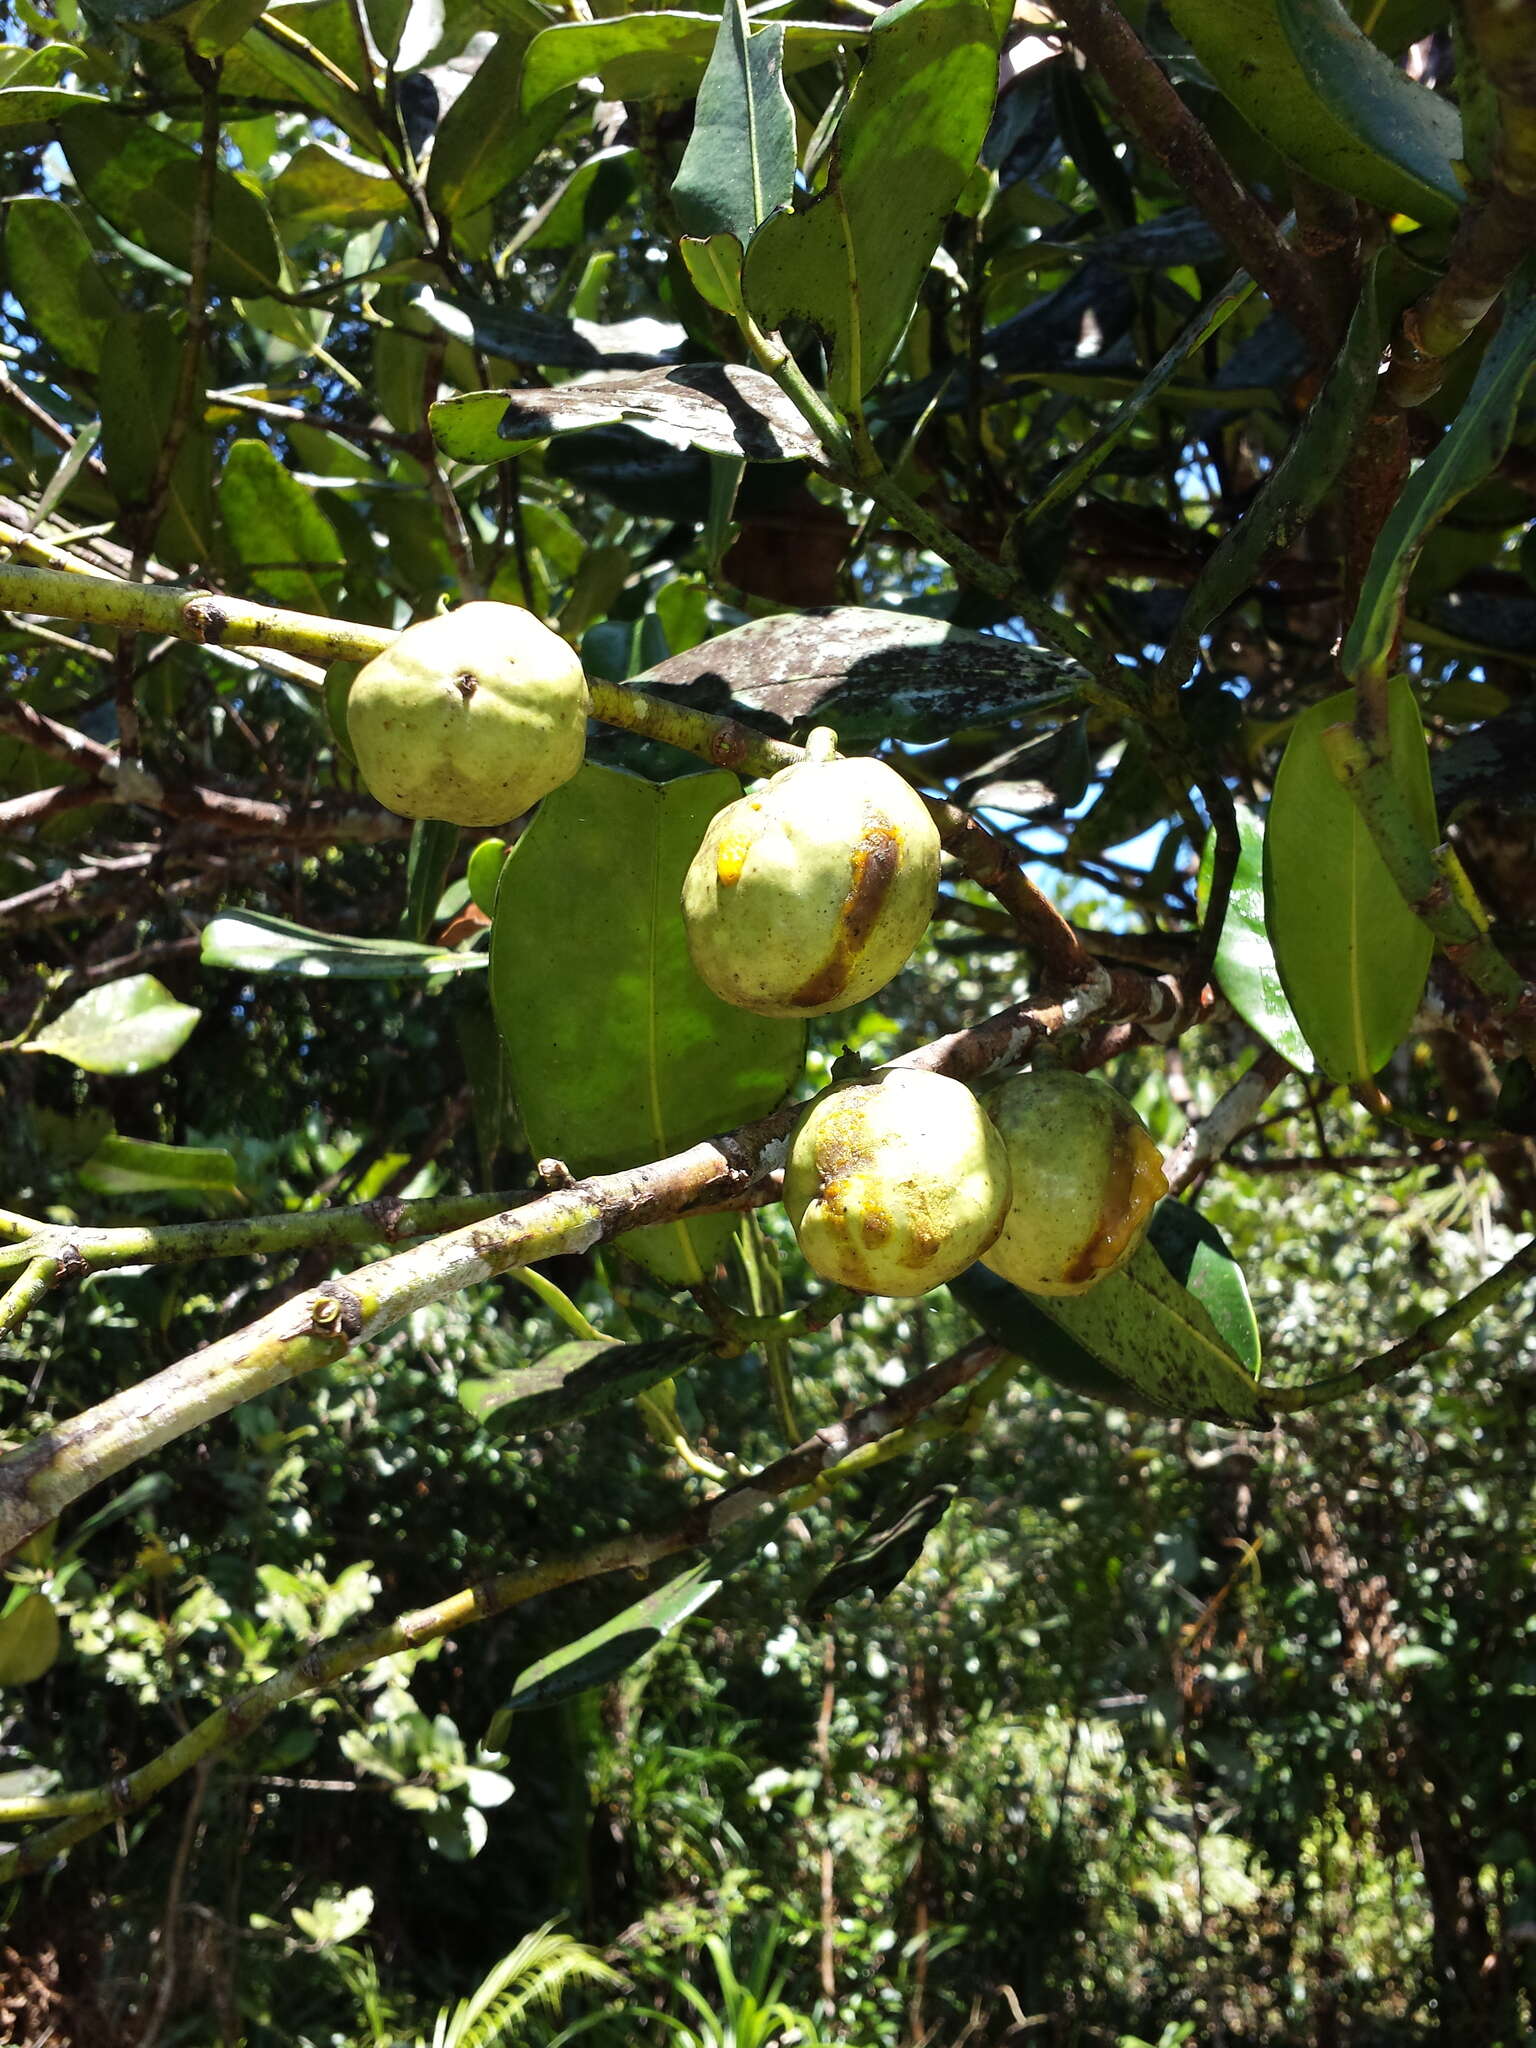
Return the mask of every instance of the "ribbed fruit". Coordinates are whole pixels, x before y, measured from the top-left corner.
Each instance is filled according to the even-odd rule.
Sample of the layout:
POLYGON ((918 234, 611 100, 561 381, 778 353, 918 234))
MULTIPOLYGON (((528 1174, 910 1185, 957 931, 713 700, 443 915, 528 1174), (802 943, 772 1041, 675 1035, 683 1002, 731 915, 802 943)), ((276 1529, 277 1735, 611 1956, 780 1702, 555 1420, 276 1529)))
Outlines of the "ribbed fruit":
POLYGON ((579 657, 559 637, 519 606, 475 601, 411 626, 359 672, 346 701, 346 729, 369 792, 387 808, 405 816, 480 828, 512 820, 574 775, 582 763, 590 699, 579 657))
POLYGON ((987 1098, 986 1110, 1004 1142, 1012 1175, 1013 1199, 1001 1232, 982 1262, 1016 1286, 1038 1295, 1082 1294, 1131 1257, 1145 1234, 1158 1200, 1168 1192, 1159 1149, 1130 1105, 1102 1079, 1066 1070, 1051 1069, 1024 1074, 1002 1084, 987 1098))
POLYGON ((783 1198, 803 1255, 814 1270, 829 1281, 870 1294, 916 1297, 951 1279, 982 1255, 1001 1229, 1011 1193, 1006 1148, 970 1090, 957 1081, 911 1068, 886 1068, 831 1089, 808 1105, 790 1137, 783 1198))

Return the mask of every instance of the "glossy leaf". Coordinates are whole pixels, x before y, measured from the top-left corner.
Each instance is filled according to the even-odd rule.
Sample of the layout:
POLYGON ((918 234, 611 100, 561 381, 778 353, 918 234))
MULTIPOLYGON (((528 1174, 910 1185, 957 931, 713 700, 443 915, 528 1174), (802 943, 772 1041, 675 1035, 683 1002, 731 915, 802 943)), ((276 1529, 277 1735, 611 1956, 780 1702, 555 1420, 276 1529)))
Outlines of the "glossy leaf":
MULTIPOLYGON (((1324 1071, 1341 1084, 1368 1080, 1406 1035, 1423 992, 1433 945, 1429 929, 1405 903, 1350 796, 1334 774, 1320 742, 1325 728, 1353 717, 1354 695, 1346 690, 1310 707, 1295 724, 1276 778, 1264 845, 1265 922, 1289 1005, 1324 1071)), ((1424 733, 1411 687, 1404 677, 1390 685, 1390 741, 1395 772, 1427 844, 1435 835, 1435 812, 1424 733)))
POLYGON ((1150 1243, 1143 1243, 1129 1263, 1079 1296, 1029 1296, 1001 1281, 1005 1294, 979 1284, 955 1289, 989 1334, 1046 1373, 1091 1394, 1095 1372, 1105 1374, 1113 1391, 1097 1396, 1153 1413, 1266 1427, 1270 1421, 1251 1373, 1226 1344, 1203 1303, 1174 1277, 1150 1243), (1070 1348, 1054 1348, 1040 1336, 1039 1316, 1054 1324, 1070 1348))
POLYGON ((1166 1200, 1158 1205, 1149 1232, 1149 1241, 1174 1279, 1191 1293, 1205 1309, 1223 1343, 1256 1379, 1261 1365, 1260 1334, 1243 1272, 1217 1229, 1202 1213, 1179 1200, 1166 1200))
POLYGON ((31 328, 71 367, 94 374, 100 367, 103 341, 119 306, 92 247, 73 210, 62 201, 40 195, 13 198, 4 210, 5 248, 9 287, 21 304, 31 328))
POLYGON ((545 390, 472 393, 440 401, 431 408, 430 423, 435 441, 454 460, 484 463, 501 461, 559 435, 625 422, 655 428, 713 454, 734 455, 757 461, 819 460, 821 444, 791 403, 765 373, 744 366, 707 364, 653 370, 545 390))
POLYGON ((233 1193, 237 1187, 235 1159, 223 1149, 170 1145, 111 1134, 101 1140, 93 1154, 77 1170, 82 1183, 97 1193, 116 1194, 188 1191, 233 1193))
POLYGON ((92 1073, 132 1074, 163 1065, 180 1050, 201 1017, 201 1009, 178 1002, 153 974, 139 974, 101 985, 80 998, 22 1047, 22 1051, 50 1053, 92 1073))
POLYGON ((945 739, 955 731, 1055 709, 1075 701, 1081 672, 1068 660, 1046 649, 952 626, 946 621, 872 607, 841 607, 764 619, 722 634, 664 662, 637 678, 647 688, 702 708, 737 715, 776 737, 830 723, 851 750, 872 746, 889 737, 916 742, 945 739))
POLYGON ((484 952, 452 951, 402 940, 371 939, 318 932, 284 919, 252 911, 238 911, 215 917, 203 928, 201 963, 251 974, 297 975, 302 977, 391 980, 480 970, 488 964, 484 952))
POLYGON ((1071 1337, 1045 1310, 1043 1300, 1019 1289, 978 1263, 948 1284, 950 1293, 971 1313, 986 1334, 1042 1376, 1080 1397, 1137 1410, 1150 1406, 1126 1380, 1071 1337))
POLYGON ((1450 222, 1461 205, 1462 189, 1454 167, 1462 152, 1460 118, 1449 99, 1406 76, 1354 23, 1339 0, 1168 0, 1168 14, 1222 91, 1256 130, 1307 174, 1376 206, 1427 222, 1450 222))
POLYGON ((477 907, 488 915, 493 915, 501 868, 509 849, 506 840, 499 838, 487 838, 479 842, 470 855, 467 863, 466 874, 471 899, 477 907))
POLYGON ((402 214, 409 204, 403 191, 383 166, 339 149, 321 140, 301 144, 270 188, 272 213, 285 227, 302 231, 317 226, 364 226, 402 214))
MULTIPOLYGON (((773 1109, 793 1084, 803 1061, 804 1023, 761 1017, 725 1004, 703 985, 691 964, 678 904, 684 874, 712 815, 739 794, 739 784, 725 773, 690 776, 662 785, 591 764, 548 798, 502 868, 492 936, 492 993, 520 1113, 534 1157, 557 1156, 576 1174, 614 1170, 661 1157, 773 1109)), ((734 1218, 713 1217, 647 1232, 642 1248, 664 1278, 701 1277, 709 1272, 734 1230, 734 1218)))
MULTIPOLYGON (((1314 1072, 1314 1056, 1287 1000, 1265 922, 1263 819, 1243 806, 1236 807, 1241 850, 1214 962, 1215 980, 1242 1020, 1303 1073, 1314 1072)), ((1197 907, 1203 919, 1208 901, 1215 858, 1215 832, 1207 835, 1197 882, 1197 907)))
POLYGON ((976 165, 992 112, 997 72, 995 20, 986 0, 902 0, 876 18, 859 75, 840 120, 825 186, 802 212, 780 211, 754 235, 743 266, 743 293, 759 324, 774 329, 797 315, 819 330, 829 349, 828 390, 839 407, 851 409, 879 378, 905 331, 935 247, 976 165))
POLYGON ((768 1541, 785 1519, 785 1509, 775 1507, 759 1513, 729 1534, 706 1559, 685 1569, 595 1629, 524 1670, 515 1681, 505 1711, 514 1712, 545 1706, 608 1682, 630 1668, 709 1601, 732 1574, 768 1541))
POLYGON ((731 309, 738 301, 741 252, 762 222, 792 199, 796 168, 795 123, 783 82, 783 25, 775 24, 751 32, 744 0, 725 0, 717 39, 697 99, 693 131, 672 189, 678 220, 689 238, 717 238, 708 268, 731 251, 718 296, 690 258, 690 269, 706 297, 731 309))
POLYGON ((219 507, 225 536, 252 585, 280 605, 315 614, 330 613, 346 563, 345 552, 333 526, 311 492, 286 470, 266 441, 242 437, 229 448, 219 485, 219 507))
POLYGON ((1404 486, 1377 539, 1341 657, 1345 673, 1352 676, 1389 662, 1410 577, 1427 538, 1451 506, 1492 473, 1509 448, 1522 393, 1536 361, 1536 268, 1527 263, 1519 288, 1512 290, 1498 328, 1488 344, 1467 399, 1435 447, 1404 486))
MULTIPOLYGON (((199 172, 198 152, 147 123, 94 114, 61 121, 58 131, 71 172, 87 199, 127 238, 184 271, 190 266, 199 172)), ((267 206, 254 190, 222 165, 215 172, 213 216, 207 263, 208 284, 217 291, 258 296, 283 285, 281 256, 267 206)))
POLYGON ((713 1339, 689 1334, 636 1345, 607 1340, 573 1340, 560 1344, 531 1365, 460 1383, 459 1400, 477 1421, 491 1421, 502 1434, 519 1434, 556 1427, 625 1401, 696 1364, 709 1353, 713 1339))

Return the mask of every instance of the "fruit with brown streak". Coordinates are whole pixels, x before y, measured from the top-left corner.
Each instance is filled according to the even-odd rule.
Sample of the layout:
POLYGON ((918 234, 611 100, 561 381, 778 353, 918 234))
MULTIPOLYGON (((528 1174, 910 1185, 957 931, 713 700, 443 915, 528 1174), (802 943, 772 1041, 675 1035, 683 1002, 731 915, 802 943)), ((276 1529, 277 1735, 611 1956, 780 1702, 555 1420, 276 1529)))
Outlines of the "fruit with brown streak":
POLYGON ((830 1089, 807 1106, 790 1136, 783 1199, 803 1255, 816 1272, 829 1281, 869 1294, 916 1297, 953 1278, 986 1250, 1001 1228, 1011 1195, 1006 1147, 969 1089, 957 1081, 920 1070, 890 1067, 830 1089))
POLYGON ((1027 1073, 1006 1081, 987 1098, 986 1110, 1005 1144, 1012 1176, 1013 1198, 1000 1234, 982 1259, 989 1268, 1022 1289, 1045 1296, 1083 1293, 1131 1258, 1145 1234, 1158 1200, 1168 1191, 1158 1148, 1130 1105, 1102 1079, 1066 1070, 1051 1069, 1027 1073))
POLYGON ((870 759, 829 759, 832 734, 812 733, 807 759, 715 815, 684 880, 682 908, 693 963, 706 984, 726 1002, 769 1016, 819 1016, 877 994, 906 963, 933 913, 939 870, 939 836, 922 800, 893 769, 870 759))

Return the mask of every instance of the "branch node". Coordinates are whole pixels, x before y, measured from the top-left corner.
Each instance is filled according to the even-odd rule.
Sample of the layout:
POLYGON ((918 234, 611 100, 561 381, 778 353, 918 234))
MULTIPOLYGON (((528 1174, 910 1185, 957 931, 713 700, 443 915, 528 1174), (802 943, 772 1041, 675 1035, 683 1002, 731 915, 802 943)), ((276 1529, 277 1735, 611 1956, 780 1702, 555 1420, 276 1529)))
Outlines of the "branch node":
POLYGON ((320 1287, 311 1309, 311 1323, 316 1334, 341 1338, 349 1342, 354 1341, 361 1335, 365 1319, 362 1303, 355 1294, 341 1282, 331 1280, 320 1287))

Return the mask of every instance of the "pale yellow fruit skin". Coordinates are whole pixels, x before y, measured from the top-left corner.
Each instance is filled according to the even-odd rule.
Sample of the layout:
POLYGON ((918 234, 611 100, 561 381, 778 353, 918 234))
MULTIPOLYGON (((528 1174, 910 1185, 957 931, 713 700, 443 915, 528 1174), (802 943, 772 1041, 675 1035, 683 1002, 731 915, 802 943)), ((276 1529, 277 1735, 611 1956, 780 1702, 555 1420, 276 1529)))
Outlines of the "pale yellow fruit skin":
POLYGON ((1005 1146, 970 1090, 959 1082, 917 1069, 885 1068, 830 1090, 809 1105, 790 1136, 783 1199, 805 1260, 822 1278, 864 1293, 903 1297, 919 1296, 953 1278, 979 1258, 1000 1230, 1012 1192, 1005 1146))
POLYGON ((1013 1197, 1005 1224, 982 1263, 1023 1290, 1042 1295, 1073 1295, 1085 1292, 1130 1259, 1144 1237, 1157 1203, 1168 1191, 1159 1150, 1132 1108, 1113 1088, 1097 1077, 1055 1069, 1023 1074, 1002 1084, 987 1098, 986 1110, 1004 1140, 1012 1173, 1013 1197))
POLYGON ((941 853, 938 834, 920 797, 891 768, 870 759, 803 762, 771 779, 761 790, 726 807, 714 817, 684 881, 682 907, 691 955, 702 980, 725 1001, 765 1016, 808 1017, 839 1010, 876 994, 903 968, 933 915, 941 853))
POLYGON ((579 658, 560 638, 524 609, 499 603, 475 602, 411 626, 358 673, 347 700, 347 730, 364 783, 381 805, 402 815, 475 827, 506 823, 576 774, 584 755, 589 693, 579 658))

